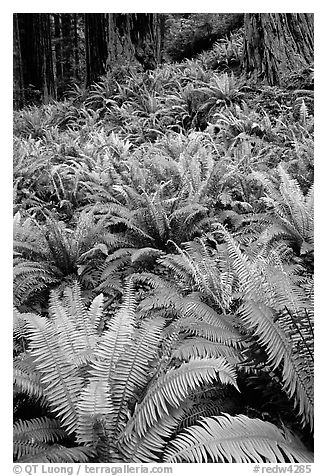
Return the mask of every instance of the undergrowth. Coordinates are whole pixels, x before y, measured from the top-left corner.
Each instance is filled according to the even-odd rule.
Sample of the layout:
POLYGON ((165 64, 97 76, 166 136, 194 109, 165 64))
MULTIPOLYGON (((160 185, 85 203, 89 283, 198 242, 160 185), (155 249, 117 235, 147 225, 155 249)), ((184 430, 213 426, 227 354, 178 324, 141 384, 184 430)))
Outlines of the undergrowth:
POLYGON ((14 112, 14 391, 14 458, 22 462, 275 462, 312 461, 313 434, 313 116, 312 91, 298 86, 284 90, 246 82, 238 70, 241 52, 237 33, 214 44, 212 50, 178 64, 167 64, 150 72, 124 71, 120 81, 109 75, 86 91, 76 87, 68 100, 30 108, 14 112))

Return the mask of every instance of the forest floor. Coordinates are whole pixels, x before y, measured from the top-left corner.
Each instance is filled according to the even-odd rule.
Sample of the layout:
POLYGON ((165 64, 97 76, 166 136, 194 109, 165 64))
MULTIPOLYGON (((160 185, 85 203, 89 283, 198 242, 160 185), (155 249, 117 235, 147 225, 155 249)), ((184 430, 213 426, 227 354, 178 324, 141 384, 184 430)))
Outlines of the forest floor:
POLYGON ((15 458, 24 461, 107 461, 145 461, 261 461, 309 461, 312 448, 313 306, 313 95, 310 69, 290 78, 286 89, 248 81, 238 70, 237 42, 217 54, 214 50, 181 64, 165 64, 149 73, 121 67, 86 91, 77 87, 66 100, 14 112, 14 254, 15 447, 15 458), (235 447, 208 446, 208 435, 217 440, 234 427, 235 447), (94 429, 99 420, 119 443, 105 446, 101 428, 94 429), (193 442, 199 437, 203 449, 198 453, 193 442), (27 431, 33 432, 35 445, 28 444, 27 431), (244 438, 249 442, 247 448, 235 442, 244 438), (106 414, 114 415, 109 425, 106 414))

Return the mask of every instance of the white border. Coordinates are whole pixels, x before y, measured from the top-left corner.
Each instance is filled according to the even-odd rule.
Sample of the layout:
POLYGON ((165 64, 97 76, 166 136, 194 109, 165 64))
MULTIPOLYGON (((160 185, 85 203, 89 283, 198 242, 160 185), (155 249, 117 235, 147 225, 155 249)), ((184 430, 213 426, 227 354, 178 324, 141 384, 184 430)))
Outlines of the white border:
MULTIPOLYGON (((87 12, 166 12, 179 13, 183 12, 198 13, 216 12, 221 13, 252 12, 315 12, 315 181, 316 185, 315 212, 315 292, 316 296, 315 309, 315 356, 316 400, 315 461, 311 474, 327 474, 323 467, 327 457, 325 446, 326 436, 326 398, 325 389, 327 332, 326 331, 326 304, 324 300, 326 293, 325 285, 327 269, 326 264, 326 191, 326 125, 326 84, 327 80, 325 64, 327 60, 326 48, 327 10, 323 8, 322 2, 294 2, 276 1, 269 5, 261 1, 243 3, 234 1, 222 2, 198 2, 178 1, 152 2, 146 1, 134 2, 122 0, 116 3, 99 1, 85 2, 60 1, 52 2, 29 2, 25 1, 12 1, 2 6, 0 18, 0 37, 1 59, 0 83, 1 110, 0 114, 1 150, 0 198, 2 230, 0 251, 2 320, 3 324, 1 348, 1 377, 2 381, 1 402, 2 415, 1 442, 1 462, 5 463, 2 474, 12 474, 12 446, 11 442, 12 428, 12 336, 11 332, 12 306, 12 81, 12 13, 17 12, 87 12)), ((251 474, 253 465, 229 465, 219 466, 206 464, 203 469, 198 465, 174 465, 174 474, 193 473, 203 470, 208 474, 251 474)))

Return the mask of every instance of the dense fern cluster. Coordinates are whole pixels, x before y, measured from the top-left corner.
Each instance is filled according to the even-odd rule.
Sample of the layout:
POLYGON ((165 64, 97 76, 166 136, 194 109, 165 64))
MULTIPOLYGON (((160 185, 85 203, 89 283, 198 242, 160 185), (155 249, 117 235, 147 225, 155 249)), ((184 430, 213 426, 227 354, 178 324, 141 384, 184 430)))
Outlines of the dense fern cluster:
POLYGON ((88 91, 76 89, 68 101, 15 111, 14 128, 14 459, 23 462, 312 462, 313 420, 313 125, 311 90, 279 90, 261 85, 250 85, 232 72, 231 63, 239 59, 238 35, 215 44, 212 51, 193 60, 144 73, 126 70, 120 83, 108 75, 88 91))

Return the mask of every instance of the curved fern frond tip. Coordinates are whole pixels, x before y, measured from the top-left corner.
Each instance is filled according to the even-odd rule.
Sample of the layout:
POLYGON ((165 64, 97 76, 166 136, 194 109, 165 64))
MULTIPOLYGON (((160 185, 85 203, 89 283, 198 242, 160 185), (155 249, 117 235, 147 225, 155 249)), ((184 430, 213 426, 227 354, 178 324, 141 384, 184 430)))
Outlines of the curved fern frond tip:
POLYGON ((131 434, 134 430, 140 436, 144 435, 150 426, 164 416, 169 414, 169 408, 178 408, 191 392, 200 386, 205 383, 213 383, 218 377, 223 384, 230 384, 238 389, 236 381, 236 370, 222 357, 217 358, 211 358, 193 359, 177 368, 169 369, 165 375, 159 377, 148 390, 143 401, 136 405, 134 413, 126 428, 126 434, 131 434))
POLYGON ((232 416, 225 414, 222 416, 205 418, 199 423, 186 429, 168 444, 162 461, 171 463, 185 462, 190 463, 224 462, 231 463, 280 463, 293 462, 308 463, 313 461, 311 453, 289 441, 281 430, 271 423, 256 419, 251 419, 244 415, 232 416))

